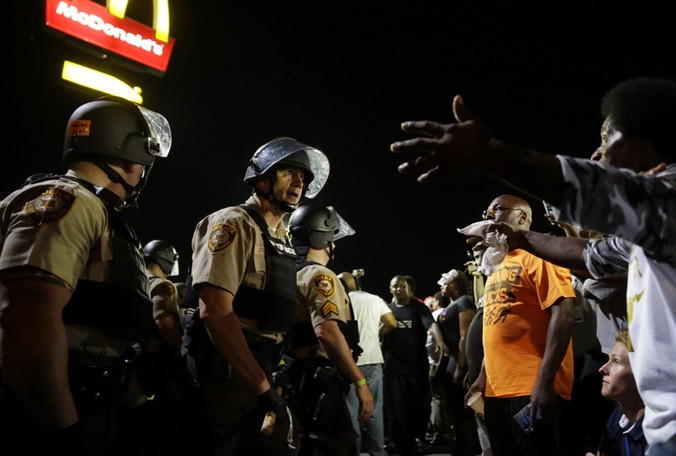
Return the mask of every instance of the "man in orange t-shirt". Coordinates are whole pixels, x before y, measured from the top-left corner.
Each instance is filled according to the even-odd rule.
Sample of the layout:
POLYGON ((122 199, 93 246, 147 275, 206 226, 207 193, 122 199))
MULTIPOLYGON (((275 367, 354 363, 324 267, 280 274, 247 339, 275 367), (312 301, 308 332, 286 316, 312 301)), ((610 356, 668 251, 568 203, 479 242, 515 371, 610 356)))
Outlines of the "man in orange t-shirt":
MULTIPOLYGON (((500 264, 487 279, 484 294, 483 339, 485 357, 481 373, 469 390, 467 398, 477 391, 483 391, 485 398, 485 419, 494 456, 509 455, 571 455, 568 445, 572 440, 569 435, 572 418, 570 404, 573 379, 573 361, 571 334, 574 323, 573 306, 575 294, 572 286, 570 271, 547 262, 521 249, 515 249, 508 252, 500 264), (512 417, 530 402, 533 406, 529 413, 531 424, 524 429, 512 417)), ((493 200, 484 218, 510 224, 518 229, 529 229, 532 218, 531 208, 525 200, 512 195, 501 195, 493 200)))

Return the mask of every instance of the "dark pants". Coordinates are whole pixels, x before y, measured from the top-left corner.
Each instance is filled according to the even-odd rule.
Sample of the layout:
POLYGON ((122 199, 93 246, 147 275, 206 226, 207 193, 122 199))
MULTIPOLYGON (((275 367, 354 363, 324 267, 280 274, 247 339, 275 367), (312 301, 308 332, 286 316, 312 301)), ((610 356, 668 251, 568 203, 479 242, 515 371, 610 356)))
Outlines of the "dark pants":
POLYGON ((395 443, 397 453, 401 456, 418 455, 418 450, 415 438, 424 436, 430 413, 430 405, 431 399, 428 372, 422 369, 420 373, 412 374, 396 374, 386 373, 384 377, 385 401, 387 405, 387 419, 390 424, 390 433, 395 443))
POLYGON ((556 408, 556 417, 553 423, 546 424, 541 421, 537 422, 534 430, 528 433, 524 432, 514 419, 514 415, 529 403, 530 399, 527 395, 513 398, 499 398, 489 397, 485 398, 485 418, 492 450, 494 456, 570 456, 574 454, 572 435, 572 410, 570 402, 557 397, 556 408))
MULTIPOLYGON (((195 436, 185 436, 195 442, 195 447, 191 455, 199 456, 224 455, 230 456, 239 455, 292 455, 289 443, 289 429, 290 423, 288 419, 282 423, 276 423, 272 434, 268 437, 262 435, 260 431, 266 411, 259 407, 258 398, 250 386, 236 371, 218 368, 220 375, 211 378, 202 376, 198 389, 201 413, 197 417, 202 423, 195 436), (229 375, 222 375, 227 370, 229 375)), ((270 381, 277 356, 273 347, 257 347, 250 344, 250 350, 270 381)))

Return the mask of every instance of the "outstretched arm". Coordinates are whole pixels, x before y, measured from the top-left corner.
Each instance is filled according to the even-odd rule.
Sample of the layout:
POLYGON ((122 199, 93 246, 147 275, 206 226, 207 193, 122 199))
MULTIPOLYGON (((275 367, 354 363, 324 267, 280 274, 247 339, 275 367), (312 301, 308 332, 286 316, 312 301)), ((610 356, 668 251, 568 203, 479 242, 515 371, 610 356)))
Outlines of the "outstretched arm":
POLYGON ((450 176, 474 175, 478 174, 491 175, 535 197, 547 200, 556 205, 560 202, 563 189, 563 177, 560 164, 555 156, 508 144, 493 137, 489 130, 481 121, 474 119, 467 110, 461 96, 457 95, 453 101, 453 111, 457 123, 446 124, 430 121, 408 121, 401 124, 402 131, 420 136, 412 139, 393 143, 390 148, 392 152, 400 154, 410 154, 415 157, 399 165, 399 172, 417 175, 419 183, 426 183, 450 176))
POLYGON ((553 236, 532 231, 520 230, 515 229, 507 223, 497 222, 488 230, 495 230, 507 236, 507 243, 511 249, 520 248, 529 252, 536 256, 554 264, 568 269, 586 271, 586 267, 583 254, 587 239, 576 237, 553 236))

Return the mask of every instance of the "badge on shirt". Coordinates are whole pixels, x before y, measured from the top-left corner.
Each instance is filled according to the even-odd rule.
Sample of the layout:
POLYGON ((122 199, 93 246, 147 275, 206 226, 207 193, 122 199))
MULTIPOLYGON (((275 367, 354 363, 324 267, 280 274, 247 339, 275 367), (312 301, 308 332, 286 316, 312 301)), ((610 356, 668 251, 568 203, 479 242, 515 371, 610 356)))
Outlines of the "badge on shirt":
POLYGON ((324 296, 328 297, 332 295, 334 291, 334 286, 333 279, 330 275, 319 274, 313 278, 314 286, 317 291, 324 296))
POLYGON ((235 239, 238 232, 233 226, 226 224, 218 224, 213 226, 208 241, 208 247, 211 253, 214 254, 219 252, 230 246, 235 239))
POLYGON ((26 203, 24 209, 29 217, 37 224, 48 223, 59 219, 65 215, 72 206, 75 196, 71 193, 59 188, 49 188, 36 198, 26 203))
POLYGON ((325 318, 332 314, 338 315, 338 310, 337 305, 330 301, 326 301, 324 305, 323 305, 321 309, 322 315, 325 318))

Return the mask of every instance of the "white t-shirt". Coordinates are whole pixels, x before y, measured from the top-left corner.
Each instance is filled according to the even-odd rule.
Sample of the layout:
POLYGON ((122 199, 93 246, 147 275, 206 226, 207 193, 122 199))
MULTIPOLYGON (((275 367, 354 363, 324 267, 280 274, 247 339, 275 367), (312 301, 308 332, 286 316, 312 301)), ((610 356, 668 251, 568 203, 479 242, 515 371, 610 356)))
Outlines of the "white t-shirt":
POLYGON ((363 351, 360 355, 356 365, 377 364, 382 364, 384 361, 380 345, 379 332, 381 318, 383 314, 392 313, 384 300, 378 296, 364 291, 350 291, 349 295, 355 315, 355 319, 358 320, 360 340, 359 344, 363 351))

